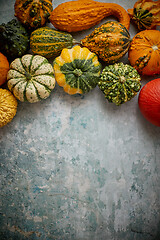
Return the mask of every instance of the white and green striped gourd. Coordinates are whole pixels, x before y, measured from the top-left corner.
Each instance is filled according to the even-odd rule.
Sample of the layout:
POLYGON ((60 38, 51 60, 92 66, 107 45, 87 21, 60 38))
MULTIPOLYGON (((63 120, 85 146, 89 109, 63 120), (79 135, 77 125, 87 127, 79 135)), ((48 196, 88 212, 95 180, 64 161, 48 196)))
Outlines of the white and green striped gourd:
POLYGON ((31 103, 37 102, 50 96, 51 91, 54 89, 55 85, 54 71, 52 66, 45 57, 39 56, 41 55, 35 55, 27 54, 20 58, 16 58, 10 65, 10 69, 8 72, 7 78, 8 82, 7 84, 9 89, 14 95, 18 100, 23 101, 21 102, 27 101, 31 103))

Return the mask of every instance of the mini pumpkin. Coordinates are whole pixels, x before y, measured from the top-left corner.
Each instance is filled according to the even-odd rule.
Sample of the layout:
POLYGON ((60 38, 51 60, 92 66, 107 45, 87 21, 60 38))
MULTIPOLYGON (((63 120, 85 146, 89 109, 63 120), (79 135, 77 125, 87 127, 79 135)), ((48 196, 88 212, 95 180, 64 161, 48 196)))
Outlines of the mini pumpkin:
POLYGON ((156 1, 150 0, 138 0, 134 5, 133 9, 128 9, 128 12, 131 18, 137 26, 138 29, 141 30, 149 29, 153 29, 158 25, 160 25, 160 0, 156 1))
POLYGON ((21 58, 16 58, 10 65, 10 69, 8 72, 7 77, 8 81, 7 84, 9 89, 14 95, 17 99, 23 102, 26 101, 32 103, 40 101, 41 99, 45 99, 50 96, 52 90, 54 89, 55 85, 55 81, 53 68, 51 64, 49 63, 47 59, 41 56, 37 55, 26 54, 21 58))
POLYGON ((135 68, 136 68, 139 73, 143 75, 151 75, 160 74, 160 31, 156 30, 144 30, 135 35, 132 40, 128 54, 128 57, 131 65, 135 68))
POLYGON ((16 0, 15 3, 14 7, 15 11, 15 15, 19 20, 20 21, 29 28, 34 29, 45 25, 53 9, 52 4, 52 0, 16 0))
POLYGON ((17 106, 18 104, 16 99, 10 91, 6 89, 0 89, 0 127, 2 127, 9 123, 13 118, 16 114, 17 110, 17 106))
POLYGON ((130 100, 137 94, 141 87, 141 78, 137 71, 131 66, 127 64, 119 63, 114 63, 116 64, 106 66, 103 70, 101 74, 100 81, 99 79, 98 85, 100 89, 103 93, 105 97, 109 102, 114 103, 118 106, 130 100))
POLYGON ((7 80, 7 74, 9 70, 9 63, 7 57, 5 56, 1 53, 0 54, 0 86, 6 82, 7 80))
POLYGON ((127 29, 123 25, 118 22, 114 21, 109 21, 97 28, 90 34, 83 39, 81 41, 81 45, 88 48, 91 51, 97 54, 99 58, 106 62, 107 63, 113 63, 119 60, 128 51, 130 44, 130 35, 127 29))
POLYGON ((60 86, 64 88, 64 91, 71 95, 74 94, 84 94, 90 91, 91 89, 95 88, 98 82, 101 70, 101 65, 96 54, 95 54, 91 52, 86 48, 81 48, 80 46, 76 46, 71 49, 68 49, 64 48, 61 53, 61 55, 54 60, 53 65, 55 73, 55 78, 57 82, 60 86))

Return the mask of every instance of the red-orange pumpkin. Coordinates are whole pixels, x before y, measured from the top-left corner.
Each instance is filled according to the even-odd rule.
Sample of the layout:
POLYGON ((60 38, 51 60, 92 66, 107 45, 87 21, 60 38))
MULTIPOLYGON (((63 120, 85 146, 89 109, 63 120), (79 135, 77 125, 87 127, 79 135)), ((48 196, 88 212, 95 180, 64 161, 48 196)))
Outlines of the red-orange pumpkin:
POLYGON ((159 78, 151 81, 144 85, 145 86, 141 89, 138 100, 139 107, 141 112, 146 119, 153 124, 160 127, 160 78, 159 78))

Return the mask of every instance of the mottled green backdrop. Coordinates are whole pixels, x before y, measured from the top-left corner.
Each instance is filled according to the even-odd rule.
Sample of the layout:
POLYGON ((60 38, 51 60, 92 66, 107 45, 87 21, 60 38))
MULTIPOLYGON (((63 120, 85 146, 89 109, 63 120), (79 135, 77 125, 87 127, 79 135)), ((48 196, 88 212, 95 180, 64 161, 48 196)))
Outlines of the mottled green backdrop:
MULTIPOLYGON (((137 101, 138 95, 128 103, 118 107, 107 102, 98 87, 84 96, 70 96, 65 93, 62 88, 57 85, 49 98, 38 103, 32 104, 19 102, 17 114, 11 123, 0 129, 0 160, 1 164, 0 187, 0 240, 24 240, 28 239, 39 240, 160 240, 160 128, 152 125, 144 119, 139 110, 137 101)), ((6 22, 14 18, 14 0, 0 0, 0 22, 6 22)), ((135 1, 117 1, 112 2, 118 3, 127 9, 133 7, 135 1)), ((74 34, 75 39, 80 39, 93 30, 93 29, 74 34)), ((132 36, 137 32, 132 24, 129 30, 132 36)), ((56 0, 53 4, 55 8, 61 1, 56 0)), ((152 78, 143 79, 143 85, 152 78)), ((123 62, 128 62, 126 55, 123 62)))

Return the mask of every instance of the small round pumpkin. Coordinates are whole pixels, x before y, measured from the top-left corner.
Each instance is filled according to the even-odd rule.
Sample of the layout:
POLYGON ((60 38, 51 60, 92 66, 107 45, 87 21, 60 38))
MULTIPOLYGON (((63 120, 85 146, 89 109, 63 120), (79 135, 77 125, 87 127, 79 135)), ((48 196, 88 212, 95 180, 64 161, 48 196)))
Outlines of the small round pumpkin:
POLYGON ((0 86, 6 82, 7 80, 7 74, 9 70, 9 63, 7 57, 5 56, 1 53, 0 54, 0 86))
POLYGON ((100 81, 99 79, 98 85, 100 89, 103 93, 105 97, 109 102, 114 103, 118 106, 128 101, 129 101, 137 94, 141 87, 141 78, 136 69, 135 69, 131 66, 127 64, 119 63, 114 63, 116 64, 106 66, 103 70, 101 74, 100 81))
POLYGON ((132 40, 128 54, 128 57, 131 65, 136 68, 139 73, 143 75, 151 75, 160 74, 160 31, 156 30, 144 30, 135 35, 132 40))
POLYGON ((17 106, 18 104, 16 99, 10 91, 6 89, 0 89, 0 127, 2 127, 4 126, 11 121, 16 114, 17 110, 17 106))
POLYGON ((15 11, 15 15, 19 20, 20 21, 29 28, 34 29, 45 25, 52 11, 53 11, 52 0, 16 0, 15 3, 14 7, 15 11))
POLYGON ((155 125, 160 127, 160 78, 152 80, 151 81, 144 85, 140 92, 138 100, 139 107, 142 114, 148 121, 155 125))
POLYGON ((101 70, 101 65, 98 59, 97 55, 91 52, 86 48, 81 48, 80 46, 76 46, 71 49, 64 48, 61 53, 61 55, 54 60, 53 65, 55 73, 55 77, 56 81, 60 86, 64 88, 64 91, 71 95, 74 94, 84 94, 88 92, 92 89, 95 88, 98 82, 101 70))
POLYGON ((48 97, 55 86, 55 81, 53 68, 46 58, 38 55, 25 54, 22 58, 16 58, 10 65, 10 70, 8 71, 7 78, 8 81, 7 84, 10 91, 13 92, 14 96, 22 102, 27 101, 31 103, 37 102, 48 97))

